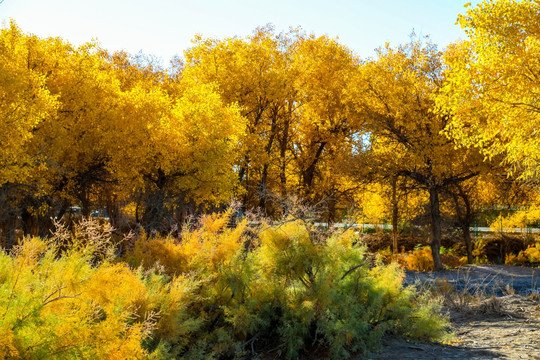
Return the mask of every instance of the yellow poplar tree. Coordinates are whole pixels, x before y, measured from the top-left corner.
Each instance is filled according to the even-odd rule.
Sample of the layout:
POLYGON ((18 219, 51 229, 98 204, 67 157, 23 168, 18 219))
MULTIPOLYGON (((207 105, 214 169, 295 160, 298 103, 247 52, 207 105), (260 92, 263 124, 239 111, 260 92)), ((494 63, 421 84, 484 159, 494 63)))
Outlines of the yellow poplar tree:
POLYGON ((30 50, 31 44, 39 41, 36 37, 24 35, 12 20, 8 28, 0 29, 0 119, 0 141, 2 145, 0 151, 0 185, 10 182, 18 182, 24 179, 38 160, 27 151, 27 146, 37 125, 54 115, 56 104, 55 97, 51 95, 45 86, 45 76, 29 64, 30 50))
MULTIPOLYGON (((12 148, 6 158, 13 158, 15 151, 27 167, 32 158, 40 163, 32 172, 32 182, 26 181, 25 187, 33 189, 26 195, 39 204, 38 198, 45 198, 43 207, 57 206, 56 213, 46 214, 45 218, 59 217, 73 205, 82 205, 83 215, 89 215, 92 209, 106 205, 111 210, 112 200, 140 198, 141 194, 159 193, 161 197, 157 204, 162 214, 167 213, 179 203, 192 202, 197 205, 218 205, 229 200, 235 186, 234 166, 239 142, 244 130, 244 124, 236 105, 225 106, 213 84, 207 84, 191 79, 171 78, 160 68, 142 58, 131 58, 124 53, 109 54, 96 43, 88 43, 76 48, 59 38, 42 39, 24 34, 13 25, 3 31, 2 41, 16 51, 4 51, 1 56, 14 58, 12 62, 3 62, 6 83, 2 90, 14 97, 12 115, 6 113, 6 126, 20 132, 12 137, 20 139, 20 144, 12 148), (14 78, 26 75, 16 83, 27 84, 27 88, 17 92, 14 78), (21 100, 25 90, 29 98, 26 103, 21 100), (17 117, 23 117, 19 125, 13 124, 17 117), (53 102, 46 107, 49 98, 53 102)), ((27 205, 24 209, 16 209, 14 213, 22 211, 24 219, 27 205)), ((150 218, 152 213, 148 208, 143 212, 150 218)))
POLYGON ((55 38, 37 39, 30 49, 30 55, 27 60, 30 65, 46 77, 45 84, 48 90, 57 97, 58 109, 56 116, 41 124, 35 135, 31 148, 32 153, 43 154, 42 163, 42 171, 38 174, 41 179, 41 192, 59 199, 63 204, 59 215, 71 205, 80 204, 85 215, 89 215, 95 198, 99 196, 104 186, 115 181, 114 177, 107 169, 109 159, 106 139, 110 137, 115 138, 116 134, 110 132, 110 123, 116 121, 119 115, 117 111, 121 84, 110 69, 106 53, 95 43, 88 43, 76 48, 61 39, 55 38))
POLYGON ((453 143, 440 133, 446 126, 449 121, 449 116, 434 113, 434 98, 443 82, 441 60, 441 55, 432 44, 423 44, 419 41, 415 41, 395 49, 388 45, 379 50, 377 58, 364 63, 355 82, 357 86, 350 91, 356 102, 359 111, 363 112, 366 122, 366 126, 375 138, 381 138, 392 144, 399 145, 400 152, 406 152, 406 161, 399 163, 400 168, 388 167, 396 175, 408 177, 429 193, 431 233, 431 245, 435 269, 442 269, 439 252, 442 233, 442 225, 440 209, 440 193, 449 186, 470 179, 478 174, 478 170, 475 166, 481 160, 473 150, 455 149, 453 143))
POLYGON ((287 154, 293 118, 291 114, 295 106, 291 72, 286 49, 290 41, 286 35, 274 35, 272 28, 258 28, 253 35, 244 39, 238 38, 219 40, 196 37, 192 48, 185 53, 186 61, 181 77, 192 78, 201 83, 216 83, 225 104, 238 104, 246 124, 246 134, 241 140, 242 145, 241 156, 237 164, 238 170, 238 178, 245 190, 244 205, 266 209, 269 196, 273 191, 284 192, 287 181, 287 154))
POLYGON ((298 121, 291 149, 294 158, 300 192, 304 197, 314 203, 322 201, 328 203, 328 219, 334 221, 336 202, 345 194, 356 188, 355 184, 348 182, 342 167, 351 161, 357 141, 362 133, 362 120, 346 91, 358 67, 359 60, 351 50, 326 36, 316 37, 312 35, 300 37, 293 47, 293 65, 298 74, 294 84, 298 94, 298 121))
POLYGON ((188 80, 180 85, 181 96, 174 98, 159 88, 149 92, 139 88, 134 88, 123 95, 123 102, 120 108, 124 117, 119 126, 118 133, 123 133, 122 137, 126 142, 110 146, 115 150, 111 154, 111 165, 123 185, 127 186, 128 192, 146 194, 142 221, 151 228, 166 230, 175 219, 170 217, 179 206, 191 201, 196 204, 218 205, 228 201, 233 196, 236 182, 234 167, 237 157, 239 142, 244 132, 244 123, 236 106, 225 106, 212 84, 198 84, 188 80))
MULTIPOLYGON (((374 207, 381 209, 376 211, 383 215, 378 217, 379 222, 391 220, 393 239, 392 247, 395 254, 399 250, 398 246, 399 226, 400 220, 407 221, 412 226, 411 221, 420 214, 425 198, 415 182, 402 174, 404 165, 410 161, 410 154, 404 145, 389 138, 370 136, 370 147, 366 154, 369 165, 368 174, 359 172, 360 176, 364 176, 368 182, 371 182, 370 191, 375 198, 380 197, 379 205, 374 207)), ((362 202, 362 206, 364 213, 366 208, 362 202)), ((374 211, 369 208, 369 212, 374 211)))
POLYGON ((8 27, 0 30, 0 166, 0 236, 5 242, 1 244, 9 248, 15 243, 15 230, 18 218, 26 214, 19 209, 30 206, 27 199, 39 189, 38 174, 43 168, 42 164, 46 154, 41 152, 35 152, 30 148, 42 124, 55 117, 58 104, 55 97, 46 87, 46 74, 41 73, 31 62, 33 50, 41 41, 35 36, 26 36, 12 20, 8 27))
POLYGON ((445 55, 446 70, 445 75, 446 82, 438 99, 438 103, 443 113, 452 113, 452 119, 447 128, 447 132, 462 145, 481 148, 487 156, 502 154, 509 170, 525 178, 538 178, 540 155, 540 138, 537 131, 540 126, 540 108, 538 100, 540 81, 540 27, 540 4, 533 0, 516 1, 508 0, 484 1, 475 7, 467 9, 465 14, 459 16, 458 21, 469 38, 451 45, 445 55))

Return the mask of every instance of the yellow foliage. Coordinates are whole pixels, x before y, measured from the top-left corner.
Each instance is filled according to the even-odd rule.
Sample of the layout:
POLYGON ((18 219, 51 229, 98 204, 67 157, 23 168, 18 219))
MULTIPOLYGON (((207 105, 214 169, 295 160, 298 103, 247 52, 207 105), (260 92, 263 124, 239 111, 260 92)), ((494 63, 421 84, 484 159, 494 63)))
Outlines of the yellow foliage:
MULTIPOLYGON (((181 201, 191 201, 198 205, 221 204, 232 197, 236 189, 235 164, 239 155, 238 150, 245 131, 245 123, 235 102, 224 103, 215 84, 202 82, 187 76, 173 80, 163 69, 144 65, 142 61, 121 53, 110 55, 94 41, 76 47, 58 38, 41 38, 25 34, 12 22, 9 27, 0 31, 0 116, 3 120, 0 126, 0 185, 8 182, 28 185, 25 196, 50 196, 69 205, 81 204, 86 213, 99 198, 100 205, 109 200, 132 200, 135 193, 162 191, 169 195, 163 206, 170 211, 181 201)), ((50 203, 40 205, 37 199, 36 209, 46 210, 50 203)))
POLYGON ((170 238, 158 238, 148 239, 144 237, 136 241, 134 251, 128 255, 128 261, 137 266, 142 265, 146 268, 150 268, 158 264, 162 266, 167 274, 174 274, 178 275, 201 270, 213 272, 225 265, 230 265, 238 253, 243 247, 242 235, 247 225, 245 221, 232 229, 226 227, 231 215, 230 211, 219 215, 215 214, 203 217, 198 228, 184 230, 181 235, 181 241, 170 238))
MULTIPOLYGON (((380 224, 390 222, 392 214, 392 190, 390 185, 386 183, 376 183, 366 186, 364 191, 357 193, 355 199, 361 206, 361 214, 356 215, 357 222, 362 223, 380 224)), ((415 218, 423 211, 425 203, 429 200, 424 192, 414 191, 409 190, 406 195, 399 189, 397 189, 398 208, 400 209, 400 221, 408 221, 415 218)))
POLYGON ((3 328, 0 328, 0 359, 14 359, 19 358, 20 354, 16 347, 14 343, 14 335, 12 330, 3 328))
POLYGON ((490 228, 494 231, 502 232, 518 230, 525 232, 526 228, 540 220, 540 205, 538 201, 538 196, 535 192, 529 199, 530 203, 526 208, 515 211, 506 216, 500 215, 490 224, 490 228))
POLYGON ((45 76, 31 67, 29 62, 39 45, 40 40, 35 36, 25 36, 14 22, 10 21, 9 27, 0 30, 0 116, 0 142, 2 146, 0 153, 0 185, 8 182, 21 182, 31 175, 31 171, 39 158, 28 152, 28 146, 34 135, 34 131, 37 125, 55 116, 57 105, 56 99, 45 86, 46 80, 45 76))
POLYGON ((474 262, 478 264, 488 263, 487 262, 487 257, 485 253, 485 250, 486 244, 482 239, 478 239, 474 244, 474 248, 472 252, 472 254, 474 257, 474 262))
POLYGON ((188 260, 184 253, 182 247, 171 237, 160 239, 156 238, 150 239, 143 237, 136 241, 133 251, 128 254, 127 257, 128 262, 136 266, 142 266, 145 268, 151 268, 157 265, 163 266, 165 272, 171 274, 178 273, 178 274, 187 272, 188 266, 188 260))
POLYGON ((84 288, 85 290, 80 297, 93 302, 106 312, 108 316, 113 314, 118 308, 129 309, 136 312, 137 308, 142 305, 146 296, 146 289, 144 285, 135 273, 124 264, 121 263, 117 264, 103 264, 97 269, 87 281, 84 288))
POLYGON ((539 141, 537 131, 540 121, 540 113, 537 106, 536 90, 539 84, 539 79, 531 74, 537 74, 540 68, 540 37, 537 25, 540 20, 540 4, 533 0, 516 1, 508 0, 484 1, 473 7, 469 7, 464 14, 459 16, 458 22, 465 31, 468 37, 466 41, 458 41, 447 49, 445 60, 447 66, 446 83, 437 101, 443 112, 452 114, 452 120, 446 130, 460 144, 470 147, 478 147, 483 150, 486 157, 503 156, 511 171, 525 178, 534 178, 538 177, 539 141))
POLYGON ((392 297, 397 296, 402 289, 402 284, 405 274, 399 267, 397 263, 393 263, 387 266, 377 266, 371 269, 369 273, 374 277, 376 286, 374 287, 378 288, 383 289, 392 297))
POLYGON ((390 203, 391 199, 388 195, 388 191, 378 184, 376 184, 368 187, 367 191, 359 195, 359 203, 362 204, 362 222, 377 224, 387 221, 391 216, 391 208, 390 203))
MULTIPOLYGON (((244 250, 242 238, 246 223, 230 230, 227 226, 230 213, 205 217, 195 228, 183 232, 181 242, 164 239, 142 239, 129 256, 141 262, 153 260, 144 266, 153 269, 132 268, 118 259, 96 260, 92 252, 83 246, 60 252, 55 240, 44 242, 37 238, 27 238, 11 256, 0 251, 0 308, 4 310, 0 322, 0 354, 1 358, 102 359, 121 359, 172 358, 181 354, 188 358, 228 357, 241 352, 246 341, 258 333, 275 338, 286 350, 289 358, 296 358, 314 326, 335 357, 342 356, 351 348, 366 341, 378 341, 385 330, 416 336, 439 337, 445 321, 435 320, 433 308, 423 308, 413 297, 413 290, 402 287, 402 274, 394 264, 388 267, 380 265, 370 270, 353 228, 326 238, 314 237, 309 224, 299 220, 289 220, 276 225, 265 224, 251 248, 244 250), (183 255, 185 263, 178 265, 154 266, 156 261, 183 255), (425 331, 411 331, 403 324, 409 322, 419 330, 428 322, 433 333, 427 336, 425 331), (378 322, 377 329, 369 330, 374 321, 378 322), (173 276, 161 275, 163 269, 173 276)), ((77 234, 81 238, 97 237, 88 226, 90 234, 77 234)))
MULTIPOLYGON (((0 32, 0 144, 0 185, 10 182, 25 185, 24 199, 47 198, 30 210, 48 217, 47 206, 82 204, 85 213, 97 204, 126 200, 125 213, 163 221, 150 210, 159 209, 181 217, 179 205, 219 205, 236 193, 238 174, 251 202, 260 184, 287 194, 290 187, 311 199, 344 193, 357 185, 346 169, 367 123, 374 138, 374 152, 388 159, 406 148, 416 150, 399 158, 412 167, 428 164, 431 177, 453 170, 454 161, 436 149, 449 144, 438 136, 443 118, 431 114, 431 97, 436 88, 432 78, 438 76, 439 54, 416 43, 410 48, 380 50, 380 61, 360 62, 353 52, 327 36, 318 37, 299 34, 274 35, 270 29, 260 29, 248 39, 203 40, 197 37, 195 46, 187 52, 184 70, 170 76, 166 70, 144 65, 122 53, 109 54, 93 42, 76 47, 62 40, 25 35, 13 24, 0 32), (384 147, 393 142, 380 119, 396 119, 390 130, 401 129, 412 142, 385 152, 384 147), (389 103, 380 102, 382 92, 389 92, 389 103), (418 132, 429 127, 432 138, 418 132)), ((313 236, 312 225, 290 218, 276 225, 263 224, 250 240, 245 235, 247 222, 229 229, 231 213, 205 216, 191 228, 185 228, 178 238, 141 236, 124 256, 135 269, 118 259, 110 233, 101 226, 78 227, 48 242, 28 237, 12 253, 0 252, 0 306, 5 312, 0 322, 0 350, 4 356, 125 359, 147 357, 156 348, 171 356, 233 358, 246 340, 258 333, 278 335, 290 358, 295 357, 315 328, 333 348, 336 358, 345 354, 346 345, 377 339, 387 329, 398 329, 397 320, 417 321, 411 314, 412 292, 401 288, 402 276, 394 266, 369 269, 353 230, 326 238, 313 236), (375 322, 375 335, 367 335, 375 322)), ((363 202, 374 220, 386 215, 383 186, 375 185, 375 196, 363 202)), ((426 254, 419 254, 413 262, 419 269, 426 254)), ((420 204, 420 195, 410 203, 420 204)))
MULTIPOLYGON (((294 73, 289 65, 290 59, 285 49, 289 46, 290 38, 273 35, 271 28, 258 28, 253 35, 246 38, 230 38, 222 40, 204 39, 198 36, 194 40, 194 46, 185 53, 186 60, 182 78, 188 81, 194 81, 201 84, 217 84, 221 98, 219 102, 232 106, 237 103, 240 107, 243 118, 236 120, 237 124, 245 124, 245 132, 237 137, 242 145, 235 163, 246 175, 246 182, 256 178, 257 174, 263 167, 275 162, 273 155, 277 156, 273 144, 280 131, 290 125, 293 129, 295 117, 291 116, 291 105, 294 101, 293 95, 294 73)), ((275 169, 267 168, 266 172, 273 178, 275 169)), ((210 118, 210 122, 219 127, 223 125, 210 118)))
POLYGON ((122 208, 122 212, 127 215, 133 218, 135 218, 137 205, 135 202, 131 202, 127 204, 122 208))
POLYGON ((260 237, 260 247, 257 252, 263 271, 268 274, 293 274, 302 274, 308 262, 315 257, 318 250, 316 245, 310 239, 309 232, 304 223, 300 220, 288 221, 276 227, 270 227, 261 232, 260 237))
POLYGON ((428 245, 420 249, 416 249, 412 252, 408 254, 406 258, 407 266, 407 270, 424 271, 433 271, 433 259, 431 249, 428 245))
POLYGON ((353 180, 345 175, 356 141, 355 136, 362 132, 360 115, 352 109, 350 100, 344 91, 348 86, 359 61, 354 53, 334 39, 328 37, 307 35, 298 30, 275 34, 271 26, 259 28, 250 36, 244 38, 204 39, 198 36, 194 40, 194 46, 185 53, 186 61, 181 77, 206 84, 217 84, 222 99, 225 104, 239 104, 245 125, 245 133, 240 138, 241 146, 236 164, 239 169, 241 184, 247 193, 246 199, 251 204, 263 205, 269 192, 285 196, 290 188, 296 192, 300 184, 303 197, 323 196, 325 192, 342 193, 356 186, 353 180))
MULTIPOLYGON (((433 271, 433 261, 431 248, 428 246, 424 246, 424 247, 416 249, 411 252, 392 255, 389 249, 387 250, 388 257, 404 267, 408 270, 417 271, 433 271)), ((440 255, 442 266, 452 268, 458 267, 467 263, 467 257, 460 257, 451 253, 444 253, 440 255)))
POLYGON ((17 263, 20 263, 20 266, 34 266, 38 260, 41 255, 48 250, 47 244, 42 240, 38 238, 32 237, 34 238, 25 239, 21 245, 14 250, 17 256, 17 263))
POLYGON ((536 243, 535 245, 529 245, 527 249, 523 251, 523 256, 531 263, 536 263, 540 262, 540 243, 536 243))
POLYGON ((200 232, 204 233, 206 232, 213 233, 217 233, 223 230, 229 220, 232 214, 232 210, 228 210, 226 213, 222 214, 215 213, 210 215, 203 215, 200 221, 200 232))
POLYGON ((511 265, 531 263, 540 263, 540 243, 535 243, 537 244, 527 246, 527 249, 520 251, 517 255, 513 254, 507 254, 505 260, 505 265, 511 265))
POLYGON ((2 347, 4 351, 23 354, 31 359, 38 354, 46 354, 54 358, 71 358, 76 355, 91 358, 113 359, 120 358, 144 358, 147 354, 142 345, 142 340, 146 338, 151 325, 137 314, 137 310, 147 302, 145 287, 138 274, 129 269, 125 264, 110 264, 104 263, 98 268, 90 267, 91 255, 81 251, 72 251, 57 258, 57 251, 51 243, 47 244, 36 238, 26 240, 11 258, 2 251, 0 264, 3 280, 0 284, 0 307, 5 310, 0 325, 0 333, 5 334, 0 341, 9 342, 2 347))
POLYGON ((515 254, 509 253, 511 254, 506 254, 505 259, 505 265, 514 265, 520 262, 518 259, 517 255, 515 254))
POLYGON ((202 325, 204 318, 192 319, 188 308, 190 304, 196 303, 199 299, 197 291, 201 283, 189 276, 180 275, 172 279, 162 291, 162 293, 156 294, 156 300, 160 305, 160 312, 155 331, 158 336, 169 341, 182 343, 186 345, 188 341, 188 335, 202 325))

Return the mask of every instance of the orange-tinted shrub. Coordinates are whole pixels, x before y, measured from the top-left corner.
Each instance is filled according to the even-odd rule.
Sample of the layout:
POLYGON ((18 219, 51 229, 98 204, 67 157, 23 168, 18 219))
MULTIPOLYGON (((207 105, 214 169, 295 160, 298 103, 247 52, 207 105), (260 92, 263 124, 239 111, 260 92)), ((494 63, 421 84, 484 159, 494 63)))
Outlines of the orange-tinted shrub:
POLYGON ((540 242, 533 245, 529 245, 527 249, 520 251, 517 255, 513 254, 507 254, 505 260, 505 265, 512 265, 532 263, 540 263, 540 242))
POLYGON ((430 246, 424 246, 424 247, 417 249, 408 254, 405 259, 407 264, 407 269, 417 271, 433 271, 434 267, 432 254, 430 246))
POLYGON ((246 221, 231 229, 226 226, 231 216, 231 211, 226 213, 203 216, 200 221, 198 227, 185 229, 182 233, 180 240, 169 237, 149 239, 144 235, 136 241, 133 251, 127 254, 127 261, 134 266, 142 266, 147 269, 158 265, 162 267, 165 273, 172 275, 184 274, 195 271, 214 272, 222 266, 231 264, 239 251, 243 249, 243 242, 242 235, 247 226, 246 221))

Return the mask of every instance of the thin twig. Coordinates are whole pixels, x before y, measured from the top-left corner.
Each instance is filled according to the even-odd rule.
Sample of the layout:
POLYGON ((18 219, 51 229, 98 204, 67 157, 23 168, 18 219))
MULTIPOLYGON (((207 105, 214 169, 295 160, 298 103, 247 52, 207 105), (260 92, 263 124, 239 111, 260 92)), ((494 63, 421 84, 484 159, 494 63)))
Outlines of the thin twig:
POLYGON ((357 269, 363 266, 363 264, 359 264, 361 265, 357 265, 348 270, 341 278, 340 280, 342 280, 351 273, 357 269))
POLYGON ((249 344, 250 344, 252 353, 252 355, 255 355, 254 344, 255 340, 260 336, 260 332, 257 332, 254 336, 242 345, 242 348, 249 344))
POLYGON ((80 293, 73 295, 61 295, 55 298, 49 300, 43 303, 43 307, 44 306, 52 302, 57 301, 63 299, 70 298, 74 298, 82 294, 80 293))

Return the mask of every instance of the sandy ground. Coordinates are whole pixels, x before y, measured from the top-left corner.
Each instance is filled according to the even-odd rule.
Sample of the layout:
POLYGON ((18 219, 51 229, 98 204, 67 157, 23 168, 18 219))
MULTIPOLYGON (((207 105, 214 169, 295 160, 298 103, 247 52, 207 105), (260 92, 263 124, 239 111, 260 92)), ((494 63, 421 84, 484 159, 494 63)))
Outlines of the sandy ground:
POLYGON ((445 311, 451 320, 453 329, 452 341, 450 345, 407 342, 396 338, 385 339, 383 351, 372 358, 381 359, 540 359, 540 269, 535 269, 495 265, 476 265, 453 270, 448 270, 438 273, 426 273, 406 272, 406 283, 417 283, 421 286, 440 285, 442 280, 451 285, 440 292, 446 300, 445 311), (456 291, 451 292, 452 286, 456 291))
POLYGON ((481 291, 489 294, 493 293, 500 296, 508 293, 508 290, 512 290, 516 293, 522 294, 526 294, 540 289, 540 269, 500 265, 468 265, 457 269, 445 270, 438 272, 420 272, 406 271, 405 283, 411 284, 417 281, 421 283, 431 283, 444 280, 456 287, 458 290, 481 291))

